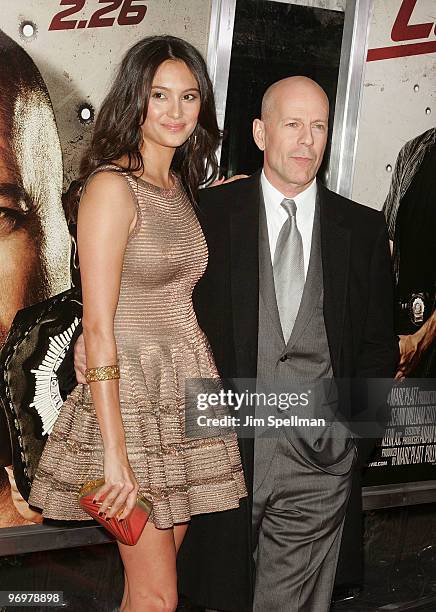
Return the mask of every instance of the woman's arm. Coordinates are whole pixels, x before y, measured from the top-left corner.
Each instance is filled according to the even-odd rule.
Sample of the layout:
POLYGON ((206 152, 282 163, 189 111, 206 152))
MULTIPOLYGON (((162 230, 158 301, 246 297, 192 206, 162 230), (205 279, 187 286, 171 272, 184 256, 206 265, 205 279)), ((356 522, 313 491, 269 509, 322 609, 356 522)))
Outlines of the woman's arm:
MULTIPOLYGON (((102 172, 91 178, 82 196, 79 209, 77 230, 83 301, 83 333, 85 342, 88 368, 93 368, 117 364, 117 350, 114 332, 114 321, 119 295, 124 254, 129 234, 136 221, 136 210, 125 178, 114 173, 102 172)), ((101 510, 102 514, 111 506, 107 516, 113 516, 126 505, 122 518, 127 517, 135 504, 138 487, 128 460, 119 401, 119 380, 107 380, 89 383, 104 446, 104 470, 105 484, 99 491, 95 498, 105 497, 101 510)))

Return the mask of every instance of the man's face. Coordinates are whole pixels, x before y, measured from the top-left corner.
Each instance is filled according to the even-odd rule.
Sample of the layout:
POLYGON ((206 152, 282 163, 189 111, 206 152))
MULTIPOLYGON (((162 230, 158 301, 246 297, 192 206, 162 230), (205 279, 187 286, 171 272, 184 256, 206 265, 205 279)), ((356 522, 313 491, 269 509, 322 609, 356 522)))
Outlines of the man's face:
POLYGON ((69 265, 69 234, 61 202, 62 174, 62 161, 56 128, 49 107, 41 102, 40 96, 31 93, 17 100, 14 106, 13 130, 7 129, 11 122, 0 113, 0 346, 2 345, 17 310, 65 290, 70 286, 69 265), (50 136, 55 137, 50 143, 50 136))
POLYGON ((267 178, 276 188, 290 196, 296 195, 308 187, 316 175, 322 161, 327 141, 328 127, 328 101, 322 89, 312 82, 289 79, 281 83, 271 92, 269 102, 263 120, 255 120, 253 127, 254 138, 259 148, 264 151, 264 170, 267 178))

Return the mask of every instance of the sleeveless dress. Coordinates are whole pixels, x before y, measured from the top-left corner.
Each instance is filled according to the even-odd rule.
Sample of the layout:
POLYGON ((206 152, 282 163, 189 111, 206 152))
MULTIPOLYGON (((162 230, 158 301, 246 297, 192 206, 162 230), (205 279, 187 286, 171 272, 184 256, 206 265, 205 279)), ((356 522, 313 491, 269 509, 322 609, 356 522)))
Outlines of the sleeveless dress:
MULTIPOLYGON (((192 515, 226 510, 238 507, 240 498, 247 496, 236 435, 228 428, 223 435, 191 437, 185 433, 185 380, 190 379, 214 379, 219 386, 219 378, 207 338, 198 325, 192 302, 192 290, 205 271, 208 255, 206 242, 192 206, 177 177, 172 189, 163 189, 120 171, 128 184, 137 208, 137 223, 129 237, 124 258, 119 299, 114 324, 120 371, 120 403, 129 461, 139 485, 139 493, 152 500, 153 510, 150 518, 158 528, 166 528, 189 520, 192 515)), ((59 520, 89 520, 89 516, 78 505, 78 491, 84 482, 103 476, 103 443, 88 384, 78 385, 65 401, 44 449, 32 486, 29 503, 41 509, 44 517, 59 520)), ((95 171, 118 171, 112 166, 102 166, 95 171)))

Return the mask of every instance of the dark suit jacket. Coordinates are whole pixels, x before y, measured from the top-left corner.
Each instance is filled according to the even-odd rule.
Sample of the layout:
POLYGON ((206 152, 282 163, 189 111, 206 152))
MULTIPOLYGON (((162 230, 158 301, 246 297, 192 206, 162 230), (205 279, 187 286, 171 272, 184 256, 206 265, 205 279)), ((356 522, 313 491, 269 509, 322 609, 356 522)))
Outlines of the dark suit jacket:
MULTIPOLYGON (((357 204, 330 191, 318 182, 324 290, 324 316, 334 376, 341 379, 391 378, 398 360, 398 345, 394 334, 391 265, 386 226, 382 213, 357 204)), ((200 325, 209 339, 220 375, 225 378, 256 378, 257 358, 259 278, 258 269, 258 251, 260 176, 259 171, 250 177, 202 191, 198 214, 209 249, 208 269, 194 290, 194 305, 200 325)), ((180 590, 200 604, 213 608, 240 611, 250 609, 250 595, 253 584, 250 547, 251 503, 250 499, 238 510, 194 517, 180 555, 180 590)), ((341 385, 340 411, 347 420, 356 420, 364 404, 349 385, 341 385)), ((241 439, 240 446, 248 487, 251 488, 253 473, 253 440, 241 439)), ((362 462, 369 449, 361 445, 360 453, 362 462)))

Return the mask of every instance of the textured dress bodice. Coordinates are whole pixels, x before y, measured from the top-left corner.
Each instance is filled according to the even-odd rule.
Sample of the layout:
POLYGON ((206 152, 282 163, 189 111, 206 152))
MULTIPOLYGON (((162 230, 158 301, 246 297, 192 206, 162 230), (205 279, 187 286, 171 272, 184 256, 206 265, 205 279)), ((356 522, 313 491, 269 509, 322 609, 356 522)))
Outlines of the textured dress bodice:
POLYGON ((127 177, 138 201, 137 223, 129 239, 125 253, 119 301, 115 319, 115 333, 120 343, 139 341, 143 338, 164 340, 174 337, 192 340, 197 337, 199 330, 192 303, 192 291, 206 269, 208 256, 206 243, 191 203, 176 177, 173 189, 162 189, 139 179, 127 177))

